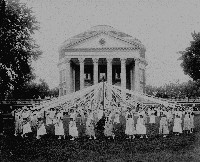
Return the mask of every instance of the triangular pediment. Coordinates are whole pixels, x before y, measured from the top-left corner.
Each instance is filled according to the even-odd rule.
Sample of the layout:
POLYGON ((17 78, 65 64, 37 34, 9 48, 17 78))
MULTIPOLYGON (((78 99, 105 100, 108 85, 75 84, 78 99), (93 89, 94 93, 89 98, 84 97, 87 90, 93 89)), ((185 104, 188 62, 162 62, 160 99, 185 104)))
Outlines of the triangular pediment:
POLYGON ((105 33, 101 33, 99 34, 94 36, 80 41, 75 43, 67 48, 68 49, 79 49, 96 48, 126 48, 135 47, 135 45, 128 42, 122 39, 120 39, 118 38, 105 33))

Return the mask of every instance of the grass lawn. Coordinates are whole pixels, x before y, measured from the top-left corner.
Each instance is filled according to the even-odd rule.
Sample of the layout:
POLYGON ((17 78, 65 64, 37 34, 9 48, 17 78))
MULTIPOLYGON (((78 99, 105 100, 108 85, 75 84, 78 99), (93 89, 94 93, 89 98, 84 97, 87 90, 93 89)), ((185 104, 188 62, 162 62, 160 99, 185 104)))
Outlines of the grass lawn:
POLYGON ((141 162, 145 161, 152 162, 161 162, 165 161, 170 162, 178 161, 193 162, 193 161, 200 162, 200 115, 197 116, 195 116, 195 133, 188 135, 175 136, 171 136, 166 138, 160 137, 155 138, 141 139, 137 138, 131 141, 129 140, 121 140, 115 141, 103 140, 92 140, 84 139, 75 141, 65 140, 59 140, 52 138, 48 137, 38 140, 30 138, 22 139, 19 137, 8 136, 6 137, 0 137, 0 160, 3 162, 12 162, 20 161, 35 162, 54 162, 77 161, 81 162, 86 161, 96 161, 119 162, 127 162, 132 161, 141 162))

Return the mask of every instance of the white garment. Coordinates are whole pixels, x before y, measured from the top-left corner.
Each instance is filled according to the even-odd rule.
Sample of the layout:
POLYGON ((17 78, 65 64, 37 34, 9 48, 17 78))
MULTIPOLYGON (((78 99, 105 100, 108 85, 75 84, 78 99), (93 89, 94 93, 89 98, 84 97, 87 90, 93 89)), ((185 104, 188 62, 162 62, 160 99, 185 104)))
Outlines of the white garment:
POLYGON ((146 128, 144 124, 144 119, 139 117, 137 120, 136 129, 137 134, 146 134, 146 128))
POLYGON ((46 132, 46 129, 44 123, 38 128, 37 132, 37 136, 40 135, 48 134, 46 132))
POLYGON ((135 130, 134 123, 133 114, 128 112, 127 111, 126 118, 126 125, 125 134, 130 135, 131 135, 135 134, 135 130))
POLYGON ((70 121, 69 126, 69 135, 71 135, 73 137, 78 137, 78 132, 75 121, 70 121))
POLYGON ((31 127, 29 122, 27 122, 27 123, 23 125, 23 134, 29 133, 32 132, 31 127))
POLYGON ((152 114, 150 116, 150 122, 148 123, 155 123, 155 116, 156 115, 152 114))
POLYGON ((194 115, 190 115, 190 128, 194 128, 194 115))
POLYGON ((173 132, 182 133, 182 128, 181 124, 182 122, 181 118, 177 118, 177 116, 174 120, 174 123, 173 132))
POLYGON ((56 123, 55 126, 55 135, 64 135, 64 132, 63 123, 64 122, 60 121, 56 123))

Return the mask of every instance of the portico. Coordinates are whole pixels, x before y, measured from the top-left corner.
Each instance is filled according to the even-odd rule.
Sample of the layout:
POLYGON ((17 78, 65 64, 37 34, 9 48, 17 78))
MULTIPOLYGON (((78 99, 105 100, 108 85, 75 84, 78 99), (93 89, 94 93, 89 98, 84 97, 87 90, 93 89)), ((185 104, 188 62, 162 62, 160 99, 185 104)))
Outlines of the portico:
POLYGON ((144 92, 145 80, 145 68, 147 64, 145 57, 145 49, 139 40, 135 39, 128 35, 124 33, 117 31, 113 28, 109 26, 102 25, 96 26, 85 32, 76 36, 65 42, 61 47, 59 52, 60 56, 59 62, 58 66, 60 74, 59 96, 61 96, 80 90, 84 88, 101 82, 103 78, 107 83, 120 86, 124 88, 140 92, 144 92), (129 41, 125 40, 128 36, 129 41))

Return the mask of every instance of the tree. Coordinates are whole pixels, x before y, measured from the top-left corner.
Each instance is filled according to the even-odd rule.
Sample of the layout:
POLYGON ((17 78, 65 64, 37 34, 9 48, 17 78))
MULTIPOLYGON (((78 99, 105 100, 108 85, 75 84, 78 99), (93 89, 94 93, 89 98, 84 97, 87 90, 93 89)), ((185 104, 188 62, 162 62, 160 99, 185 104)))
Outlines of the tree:
POLYGON ((200 33, 198 33, 194 32, 193 34, 192 32, 193 41, 190 42, 190 47, 186 48, 185 51, 181 51, 179 52, 182 56, 178 59, 182 60, 181 66, 183 69, 185 74, 190 76, 194 81, 196 81, 200 79, 200 33))
MULTIPOLYGON (((10 93, 17 94, 22 90, 24 86, 28 84, 34 77, 33 70, 31 64, 33 60, 37 60, 40 55, 41 55, 41 51, 38 50, 39 46, 37 45, 32 37, 35 31, 39 29, 38 23, 32 13, 31 9, 27 8, 25 5, 20 3, 19 0, 11 0, 7 1, 3 0, 0 0, 0 16, 1 20, 0 25, 0 98, 3 99, 10 93)), ((13 96, 16 97, 18 96, 13 96)))
POLYGON ((40 98, 43 99, 48 96, 50 96, 50 90, 48 85, 42 78, 41 80, 40 78, 39 83, 36 83, 32 81, 28 83, 21 89, 23 93, 19 92, 20 91, 15 91, 14 96, 17 96, 17 98, 15 97, 11 97, 15 99, 36 99, 40 98))

